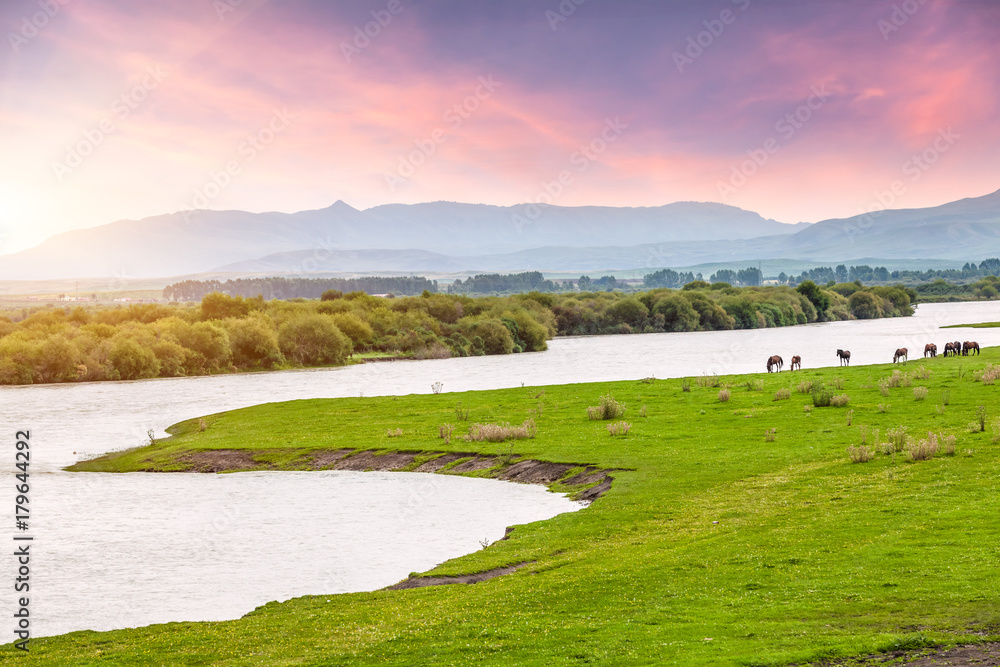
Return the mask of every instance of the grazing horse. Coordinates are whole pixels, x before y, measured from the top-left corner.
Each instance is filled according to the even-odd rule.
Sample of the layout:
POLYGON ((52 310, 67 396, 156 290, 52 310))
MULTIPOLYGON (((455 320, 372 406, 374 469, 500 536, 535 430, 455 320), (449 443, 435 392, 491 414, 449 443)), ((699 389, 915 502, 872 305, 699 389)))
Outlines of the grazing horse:
POLYGON ((954 343, 951 342, 947 342, 944 349, 943 356, 947 357, 950 351, 953 356, 959 353, 959 351, 955 349, 954 343))
POLYGON ((772 368, 774 368, 774 372, 780 372, 783 365, 783 361, 781 357, 777 355, 772 355, 767 361, 766 365, 768 374, 772 372, 772 368))
POLYGON ((955 355, 961 354, 962 352, 962 343, 959 341, 954 341, 953 344, 953 350, 955 355))
POLYGON ((849 366, 850 362, 851 352, 839 349, 838 348, 837 353, 840 360, 840 364, 849 366))
POLYGON ((928 356, 932 357, 936 357, 937 353, 937 348, 936 344, 929 343, 925 345, 924 354, 925 359, 928 356))
POLYGON ((974 350, 977 355, 980 353, 980 348, 978 343, 974 341, 966 341, 963 345, 962 352, 963 356, 968 356, 969 352, 974 350))
POLYGON ((908 352, 907 348, 900 348, 896 350, 894 356, 893 363, 897 363, 901 359, 907 361, 908 352))
POLYGON ((791 358, 791 362, 790 369, 793 371, 797 369, 801 370, 801 357, 798 355, 796 355, 791 358))

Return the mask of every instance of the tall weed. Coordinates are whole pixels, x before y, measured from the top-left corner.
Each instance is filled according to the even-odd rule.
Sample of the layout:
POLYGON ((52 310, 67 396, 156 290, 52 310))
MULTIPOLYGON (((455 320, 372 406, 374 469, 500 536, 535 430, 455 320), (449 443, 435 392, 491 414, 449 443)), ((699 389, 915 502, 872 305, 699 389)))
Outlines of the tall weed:
POLYGON ((475 423, 470 425, 468 434, 463 438, 467 441, 478 441, 501 442, 511 440, 530 439, 535 438, 537 431, 534 420, 528 419, 519 426, 512 426, 508 423, 489 423, 485 424, 475 423))

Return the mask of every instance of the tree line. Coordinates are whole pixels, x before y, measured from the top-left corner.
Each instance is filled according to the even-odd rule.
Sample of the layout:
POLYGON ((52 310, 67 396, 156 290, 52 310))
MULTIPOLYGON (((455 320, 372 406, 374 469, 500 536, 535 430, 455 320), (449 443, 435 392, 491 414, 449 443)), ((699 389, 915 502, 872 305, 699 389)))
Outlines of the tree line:
MULTIPOLYGON (((213 292, 248 298, 261 295, 266 299, 318 298, 325 292, 331 290, 347 293, 357 291, 372 295, 410 296, 441 291, 438 282, 421 276, 397 277, 371 277, 314 279, 273 277, 226 280, 188 280, 168 285, 163 291, 164 298, 170 301, 196 301, 213 292)), ((889 271, 884 267, 838 265, 815 267, 792 277, 783 272, 768 280, 759 268, 721 269, 710 275, 707 282, 742 287, 762 286, 766 283, 795 286, 806 281, 827 285, 861 282, 865 284, 899 282, 910 284, 937 282, 935 290, 920 293, 935 294, 941 291, 940 280, 971 281, 977 278, 1000 274, 1000 259, 992 258, 978 263, 966 263, 963 269, 952 269, 919 271, 905 270, 889 271)), ((508 274, 481 274, 457 280, 445 289, 447 294, 500 295, 533 292, 548 293, 677 288, 703 279, 703 273, 681 272, 666 268, 644 275, 641 287, 634 287, 610 274, 595 278, 585 275, 576 280, 550 280, 537 271, 508 274)), ((979 298, 982 289, 953 289, 950 296, 979 298)))
POLYGON ((221 282, 217 280, 187 280, 169 285, 163 289, 163 297, 169 301, 197 301, 209 294, 216 292, 231 296, 254 297, 261 294, 265 299, 277 299, 284 300, 296 298, 317 299, 327 290, 346 292, 359 291, 370 294, 416 295, 426 291, 433 293, 438 292, 438 283, 423 277, 373 277, 316 279, 273 277, 259 278, 243 278, 221 282))
POLYGON ((518 293, 535 291, 540 292, 553 292, 566 289, 566 284, 545 279, 541 272, 534 271, 514 274, 481 274, 470 277, 465 280, 457 279, 453 284, 448 286, 447 292, 451 294, 491 294, 518 293))
MULTIPOLYGON (((781 285, 795 286, 806 281, 812 281, 818 284, 843 284, 856 282, 869 283, 887 283, 896 282, 915 284, 946 280, 959 281, 971 281, 977 278, 1000 275, 1000 259, 990 258, 978 263, 968 262, 960 269, 896 270, 890 271, 885 267, 872 267, 868 265, 849 266, 842 264, 835 267, 822 266, 803 271, 797 276, 791 276, 782 271, 776 278, 766 279, 760 269, 752 267, 737 270, 721 269, 710 276, 709 283, 724 282, 736 286, 757 286, 769 281, 781 285)), ((649 289, 662 287, 675 288, 702 278, 701 274, 684 273, 669 269, 663 269, 644 275, 643 287, 649 289)), ((958 291, 973 294, 975 289, 958 291)))
POLYGON ((424 292, 419 296, 380 298, 358 291, 325 290, 320 300, 279 300, 212 292, 198 302, 120 306, 51 307, 0 318, 0 384, 19 384, 136 379, 345 364, 353 355, 365 353, 414 358, 440 358, 542 351, 553 336, 740 329, 786 326, 826 320, 861 319, 912 315, 915 291, 899 286, 866 287, 854 282, 823 287, 807 280, 795 288, 784 286, 735 287, 725 283, 694 280, 679 289, 659 288, 637 293, 614 291, 559 293, 535 291, 511 296, 471 297, 467 295, 424 292))

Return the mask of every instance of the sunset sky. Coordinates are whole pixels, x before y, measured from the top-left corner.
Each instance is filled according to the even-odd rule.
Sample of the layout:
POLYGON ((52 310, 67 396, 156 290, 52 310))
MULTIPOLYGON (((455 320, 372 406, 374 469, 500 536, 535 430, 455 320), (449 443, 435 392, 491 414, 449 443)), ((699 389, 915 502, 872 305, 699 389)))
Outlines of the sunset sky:
POLYGON ((652 206, 685 200, 726 202, 784 222, 812 221, 858 214, 898 180, 905 185, 892 208, 929 206, 1000 189, 996 166, 1000 147, 1000 4, 994 1, 730 0, 575 0, 433 1, 179 0, 151 3, 118 0, 13 0, 0 4, 0 253, 17 251, 60 231, 193 208, 294 211, 326 207, 340 198, 355 207, 443 200, 504 205, 541 200, 560 205, 652 206))

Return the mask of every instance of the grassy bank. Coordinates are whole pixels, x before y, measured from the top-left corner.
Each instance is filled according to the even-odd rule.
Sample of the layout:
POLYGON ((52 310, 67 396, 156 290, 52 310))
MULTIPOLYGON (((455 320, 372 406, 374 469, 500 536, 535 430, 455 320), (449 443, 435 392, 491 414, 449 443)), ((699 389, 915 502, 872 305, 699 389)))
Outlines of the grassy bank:
MULTIPOLYGON (((324 452, 411 452, 417 466, 440 452, 492 454, 498 470, 522 458, 616 469, 611 489, 583 511, 515 528, 509 538, 424 574, 458 576, 529 562, 525 568, 483 583, 340 595, 320 595, 265 605, 238 621, 211 623, 183 623, 104 633, 83 632, 36 641, 17 664, 114 665, 307 665, 428 664, 567 665, 590 664, 777 665, 995 637, 999 634, 1000 490, 999 388, 979 371, 1000 360, 998 349, 986 349, 981 357, 920 359, 903 366, 872 366, 735 377, 568 385, 453 394, 301 401, 265 405, 184 422, 171 429, 171 440, 76 465, 75 470, 196 470, 207 461, 235 461, 234 467, 314 468, 324 452), (496 442, 462 440, 473 423, 522 422, 531 419, 538 431, 532 439, 496 442), (625 415, 610 421, 588 419, 588 408, 609 394, 625 405, 625 415), (911 460, 907 452, 932 432, 942 449, 930 460, 911 460), (846 407, 817 407, 803 383, 823 385, 814 398, 849 396, 846 407), (874 457, 867 463, 852 463, 845 450, 864 441, 874 457), (626 436, 610 436, 607 425, 620 419, 632 425, 626 436), (444 424, 456 427, 448 441, 439 437, 444 424), (879 446, 896 437, 903 449, 879 446), (955 436, 953 455, 946 455, 948 436, 955 436)), ((0 656, 15 656, 9 645, 0 656)))
POLYGON ((1000 327, 1000 322, 984 322, 982 323, 969 324, 953 325, 946 326, 940 327, 944 329, 953 328, 995 328, 1000 327))

